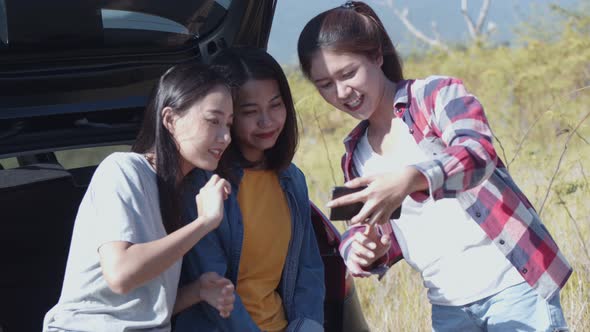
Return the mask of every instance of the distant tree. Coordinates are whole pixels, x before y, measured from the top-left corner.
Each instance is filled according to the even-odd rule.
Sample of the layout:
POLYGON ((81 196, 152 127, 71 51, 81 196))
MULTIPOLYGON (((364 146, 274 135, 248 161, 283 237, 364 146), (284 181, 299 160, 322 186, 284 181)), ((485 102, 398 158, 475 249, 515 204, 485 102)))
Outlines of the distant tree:
POLYGON ((586 33, 590 33, 590 0, 583 0, 578 4, 579 6, 578 10, 573 10, 565 8, 556 4, 551 4, 550 7, 552 10, 568 20, 568 25, 579 32, 586 33))
MULTIPOLYGON (((488 13, 491 0, 483 0, 477 19, 476 21, 468 14, 468 0, 461 0, 460 10, 465 20, 466 25, 471 41, 478 44, 487 41, 489 37, 496 29, 496 24, 490 21, 484 30, 484 24, 487 18, 488 13)), ((392 9, 397 16, 408 30, 412 34, 418 39, 431 47, 442 50, 446 52, 450 52, 450 45, 441 40, 435 20, 431 22, 433 36, 429 37, 412 23, 409 18, 409 9, 406 7, 400 11, 395 5, 393 0, 376 1, 392 9)))

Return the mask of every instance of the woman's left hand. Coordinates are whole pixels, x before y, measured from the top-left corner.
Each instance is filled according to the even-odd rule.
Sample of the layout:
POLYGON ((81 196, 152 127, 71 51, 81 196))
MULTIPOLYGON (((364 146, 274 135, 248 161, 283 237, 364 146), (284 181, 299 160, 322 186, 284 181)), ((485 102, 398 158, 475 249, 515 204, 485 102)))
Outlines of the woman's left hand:
POLYGON ((234 286, 231 281, 221 276, 214 272, 207 272, 202 274, 198 280, 200 298, 219 311, 220 316, 224 318, 228 317, 233 309, 235 300, 234 290, 234 286))
POLYGON ((389 221, 392 214, 402 203, 406 196, 416 191, 427 189, 428 185, 426 178, 414 167, 406 167, 400 172, 393 172, 372 176, 356 178, 344 184, 350 188, 355 188, 366 185, 368 187, 361 191, 340 197, 327 203, 329 208, 360 202, 364 203, 363 207, 358 214, 351 219, 352 224, 362 223, 366 222, 370 224, 378 223, 383 224, 389 221))

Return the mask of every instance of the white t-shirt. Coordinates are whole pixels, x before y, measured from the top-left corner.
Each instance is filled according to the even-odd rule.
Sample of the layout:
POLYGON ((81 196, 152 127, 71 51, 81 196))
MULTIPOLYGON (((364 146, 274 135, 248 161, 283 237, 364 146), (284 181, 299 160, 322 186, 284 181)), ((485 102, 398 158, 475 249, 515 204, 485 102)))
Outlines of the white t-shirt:
MULTIPOLYGON (((170 331, 170 320, 176 297, 181 264, 180 260, 156 278, 124 295, 120 295, 111 291, 104 279, 99 261, 98 249, 103 244, 114 241, 126 241, 132 243, 143 243, 166 237, 159 206, 158 190, 155 171, 142 155, 134 153, 114 153, 108 157, 98 166, 79 208, 74 227, 62 292, 58 303, 45 315, 43 331, 170 331)), ((48 216, 47 223, 52 219, 48 216)))
MULTIPOLYGON (((494 294, 510 286, 523 282, 523 278, 478 225, 466 212, 456 199, 442 199, 434 202, 431 198, 423 202, 417 202, 408 196, 402 204, 401 219, 391 221, 395 235, 400 245, 405 260, 416 270, 421 273, 430 303, 442 305, 464 305, 494 294)), ((392 123, 393 147, 383 156, 375 153, 369 143, 366 132, 360 140, 353 155, 354 164, 359 174, 365 176, 391 172, 428 159, 412 137, 402 119, 395 118, 392 123)))

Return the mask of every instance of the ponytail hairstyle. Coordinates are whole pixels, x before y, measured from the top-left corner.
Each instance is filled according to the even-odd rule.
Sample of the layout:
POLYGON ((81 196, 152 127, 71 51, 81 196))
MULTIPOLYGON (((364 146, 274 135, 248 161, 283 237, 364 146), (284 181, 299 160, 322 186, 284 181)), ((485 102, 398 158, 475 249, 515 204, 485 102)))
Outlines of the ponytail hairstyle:
POLYGON ((402 63, 382 23, 374 11, 366 3, 359 1, 348 1, 343 5, 323 12, 313 18, 308 22, 299 36, 298 45, 298 55, 302 72, 309 80, 310 76, 312 58, 319 49, 340 53, 358 54, 373 59, 377 56, 383 56, 382 71, 389 80, 395 83, 403 80, 402 63))
POLYGON ((192 62, 177 65, 171 68, 162 75, 152 92, 144 117, 142 126, 131 151, 142 154, 153 154, 155 159, 160 208, 164 226, 168 234, 180 228, 180 218, 181 186, 182 172, 180 166, 180 154, 172 135, 164 125, 162 114, 164 108, 169 107, 177 114, 181 115, 202 99, 214 88, 218 86, 226 86, 230 92, 232 91, 223 72, 216 68, 192 62))

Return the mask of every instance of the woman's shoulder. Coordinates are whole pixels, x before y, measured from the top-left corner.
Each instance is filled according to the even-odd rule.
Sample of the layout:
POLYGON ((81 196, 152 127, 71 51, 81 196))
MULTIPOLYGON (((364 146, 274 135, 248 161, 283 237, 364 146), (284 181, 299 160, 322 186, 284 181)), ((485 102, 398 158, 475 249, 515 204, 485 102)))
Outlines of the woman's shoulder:
POLYGON ((305 176, 303 172, 296 164, 292 163, 282 172, 292 177, 305 180, 305 176))
POLYGON ((131 152, 114 152, 105 158, 100 164, 98 168, 116 170, 114 169, 118 169, 124 171, 131 169, 152 169, 148 162, 143 155, 137 153, 131 152))
POLYGON ((292 162, 287 169, 283 171, 283 176, 286 176, 289 180, 288 182, 295 194, 302 199, 308 199, 308 193, 306 177, 303 171, 292 162))
POLYGON ((115 152, 105 158, 98 166, 93 177, 93 182, 101 181, 104 182, 123 182, 127 183, 132 182, 142 182, 147 177, 151 177, 155 176, 155 171, 150 165, 143 155, 131 152, 115 152))
POLYGON ((431 96, 441 91, 450 87, 463 86, 463 81, 459 78, 450 76, 436 75, 432 75, 424 78, 409 80, 412 89, 412 93, 415 97, 422 96, 431 96))

